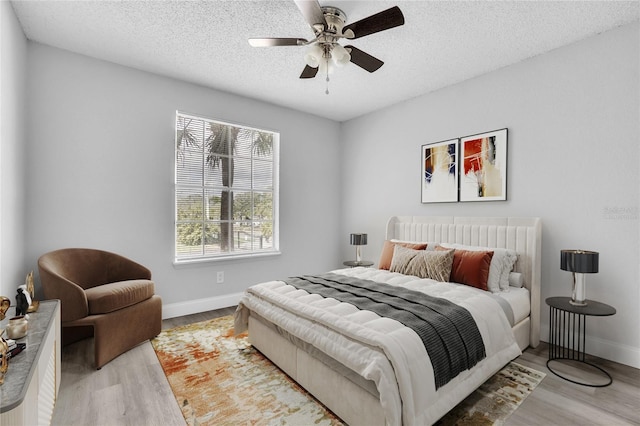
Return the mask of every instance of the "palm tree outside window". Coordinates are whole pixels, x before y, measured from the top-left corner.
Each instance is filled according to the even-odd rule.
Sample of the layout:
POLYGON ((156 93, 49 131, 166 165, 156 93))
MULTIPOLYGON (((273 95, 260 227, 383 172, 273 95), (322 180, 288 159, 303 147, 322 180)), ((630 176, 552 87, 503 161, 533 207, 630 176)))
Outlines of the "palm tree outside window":
POLYGON ((279 133, 192 116, 178 112, 176 116, 175 229, 175 262, 269 254, 278 253, 278 147, 279 133))

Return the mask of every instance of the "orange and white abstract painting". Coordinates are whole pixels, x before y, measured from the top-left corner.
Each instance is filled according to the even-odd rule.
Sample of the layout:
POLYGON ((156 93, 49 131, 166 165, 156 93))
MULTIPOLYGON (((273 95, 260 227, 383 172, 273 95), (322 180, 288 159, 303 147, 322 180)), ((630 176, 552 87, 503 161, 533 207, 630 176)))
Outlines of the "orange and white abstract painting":
POLYGON ((507 128, 482 134, 469 136, 461 139, 460 184, 460 201, 480 201, 507 200, 507 128))

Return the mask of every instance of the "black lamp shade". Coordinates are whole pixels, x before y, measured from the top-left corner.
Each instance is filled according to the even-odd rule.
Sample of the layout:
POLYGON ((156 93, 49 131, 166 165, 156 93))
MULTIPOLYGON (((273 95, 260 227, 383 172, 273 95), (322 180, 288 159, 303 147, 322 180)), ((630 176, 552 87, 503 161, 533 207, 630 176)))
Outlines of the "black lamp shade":
POLYGON ((561 250, 561 269, 568 271, 582 273, 598 273, 599 256, 598 252, 579 250, 561 250))
POLYGON ((350 244, 353 245, 366 245, 367 243, 367 234, 365 233, 354 233, 350 234, 350 244))

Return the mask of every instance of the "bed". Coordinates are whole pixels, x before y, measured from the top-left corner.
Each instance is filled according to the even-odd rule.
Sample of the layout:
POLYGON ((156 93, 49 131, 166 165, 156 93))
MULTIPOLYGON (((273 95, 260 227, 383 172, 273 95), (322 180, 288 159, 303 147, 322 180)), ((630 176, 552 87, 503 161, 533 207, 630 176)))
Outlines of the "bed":
MULTIPOLYGON (((483 346, 483 357, 443 380, 437 352, 427 348, 427 338, 397 321, 333 298, 315 294, 297 282, 272 281, 253 286, 243 295, 235 314, 236 333, 248 329, 250 343, 347 423, 353 425, 432 424, 441 417, 528 346, 536 347, 539 343, 541 220, 536 218, 423 217, 413 216, 393 216, 387 223, 386 240, 395 242, 393 246, 426 243, 428 250, 441 245, 456 255, 470 251, 491 249, 494 260, 502 251, 515 255, 509 277, 516 285, 492 292, 454 283, 446 283, 374 267, 338 269, 320 277, 312 277, 306 285, 317 286, 316 280, 336 285, 337 280, 361 282, 363 287, 398 288, 400 292, 432 293, 438 300, 459 305, 474 318, 483 346)), ((393 248, 397 260, 401 251, 406 249, 393 248)))

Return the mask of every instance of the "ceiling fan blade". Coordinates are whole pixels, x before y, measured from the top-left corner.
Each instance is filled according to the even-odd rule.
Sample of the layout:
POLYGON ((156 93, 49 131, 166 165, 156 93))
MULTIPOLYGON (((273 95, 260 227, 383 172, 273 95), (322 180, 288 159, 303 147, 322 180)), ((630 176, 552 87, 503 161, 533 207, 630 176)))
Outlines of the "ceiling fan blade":
POLYGON ((317 0, 294 0, 298 8, 310 26, 313 28, 314 24, 322 24, 327 29, 327 24, 324 15, 320 6, 317 0))
POLYGON ((350 54, 351 58, 350 61, 371 73, 379 69, 384 63, 384 62, 365 52, 351 45, 344 46, 347 49, 351 49, 350 54))
POLYGON ((378 32, 393 28, 404 24, 404 17, 398 6, 396 6, 345 26, 341 32, 349 39, 355 39, 378 32))
POLYGON ((304 45, 308 43, 307 39, 295 38, 252 38, 248 40, 250 45, 254 47, 261 47, 284 46, 295 46, 304 45))
POLYGON ((300 76, 301 79, 306 79, 315 77, 318 71, 318 67, 314 68, 307 65, 306 65, 303 71, 300 76))

